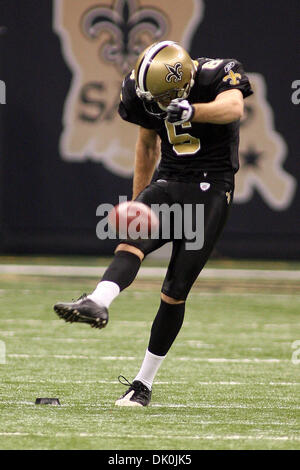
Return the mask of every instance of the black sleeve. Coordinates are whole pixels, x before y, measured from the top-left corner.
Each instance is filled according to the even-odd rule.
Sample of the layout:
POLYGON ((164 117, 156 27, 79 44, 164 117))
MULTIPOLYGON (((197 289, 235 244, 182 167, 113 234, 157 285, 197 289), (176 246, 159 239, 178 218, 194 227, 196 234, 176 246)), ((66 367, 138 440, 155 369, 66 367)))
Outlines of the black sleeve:
POLYGON ((119 114, 123 120, 136 124, 145 128, 152 129, 154 128, 153 124, 151 121, 150 117, 148 117, 145 110, 141 99, 136 95, 134 78, 131 78, 131 72, 125 78, 122 84, 121 96, 121 100, 119 104, 118 110, 119 114))
POLYGON ((247 76, 244 71, 243 67, 241 63, 234 59, 224 59, 221 64, 216 70, 214 79, 212 85, 213 89, 213 93, 216 97, 220 93, 228 90, 235 89, 239 89, 242 93, 244 98, 253 94, 249 80, 247 76))

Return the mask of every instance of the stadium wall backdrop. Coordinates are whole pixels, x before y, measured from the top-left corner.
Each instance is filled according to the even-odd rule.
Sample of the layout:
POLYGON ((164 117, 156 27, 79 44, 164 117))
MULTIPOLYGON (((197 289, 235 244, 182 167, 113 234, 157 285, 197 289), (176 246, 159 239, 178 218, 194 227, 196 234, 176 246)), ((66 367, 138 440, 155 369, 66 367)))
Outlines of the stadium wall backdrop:
POLYGON ((111 254, 116 242, 107 240, 100 243, 96 236, 96 208, 101 202, 117 203, 119 194, 131 196, 133 152, 137 128, 121 121, 116 112, 120 86, 124 74, 131 69, 136 58, 135 51, 127 50, 126 56, 120 52, 112 56, 107 52, 108 40, 115 40, 109 27, 101 34, 103 24, 97 23, 98 9, 105 7, 120 14, 124 22, 119 47, 126 42, 130 16, 146 7, 155 27, 150 30, 145 24, 141 33, 140 24, 135 25, 136 45, 150 43, 155 40, 174 39, 187 47, 193 57, 233 57, 242 61, 256 93, 247 100, 245 117, 241 125, 240 170, 237 176, 234 204, 230 219, 216 250, 221 256, 300 259, 299 128, 299 99, 293 99, 297 95, 296 18, 297 0, 289 0, 288 9, 284 0, 273 2, 239 2, 224 0, 165 0, 109 0, 105 2, 61 0, 26 1, 2 0, 1 4, 0 45, 0 79, 6 88, 5 104, 0 104, 1 200, 0 251, 5 252, 111 254))

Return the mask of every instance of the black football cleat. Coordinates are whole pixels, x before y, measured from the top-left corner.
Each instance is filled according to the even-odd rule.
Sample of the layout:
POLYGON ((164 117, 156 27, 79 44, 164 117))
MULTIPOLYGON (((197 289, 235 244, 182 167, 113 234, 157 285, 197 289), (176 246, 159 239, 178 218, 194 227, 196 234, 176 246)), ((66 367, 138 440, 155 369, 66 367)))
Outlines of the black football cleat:
POLYGON ((107 325, 108 321, 108 309, 104 306, 100 306, 86 296, 84 293, 77 301, 69 303, 58 303, 54 305, 54 310, 60 318, 64 319, 67 322, 73 323, 74 322, 87 323, 92 327, 102 329, 107 325))
POLYGON ((116 406, 146 406, 150 404, 151 396, 152 392, 141 382, 136 380, 131 383, 123 376, 118 377, 119 382, 125 385, 129 385, 128 389, 115 403, 116 406), (122 378, 126 380, 126 384, 119 379, 122 378))

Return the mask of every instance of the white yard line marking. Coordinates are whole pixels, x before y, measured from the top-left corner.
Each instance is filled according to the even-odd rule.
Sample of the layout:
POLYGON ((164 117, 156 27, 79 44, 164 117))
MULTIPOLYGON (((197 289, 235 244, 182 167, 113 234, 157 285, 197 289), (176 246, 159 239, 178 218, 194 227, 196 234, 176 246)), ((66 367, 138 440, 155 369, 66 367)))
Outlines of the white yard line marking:
POLYGON ((90 359, 105 360, 110 361, 121 360, 119 361, 127 360, 131 361, 132 360, 136 360, 136 357, 130 356, 100 356, 92 355, 94 356, 84 355, 43 355, 35 354, 37 355, 25 354, 8 354, 7 356, 11 358, 22 359, 38 358, 42 358, 71 359, 90 359))
MULTIPOLYGON (((147 434, 143 435, 138 435, 139 438, 146 439, 161 439, 162 437, 173 440, 175 439, 182 440, 252 440, 289 441, 300 441, 300 436, 271 436, 262 434, 258 435, 241 435, 237 434, 227 435, 218 435, 214 434, 202 435, 168 435, 164 434, 162 435, 147 434)), ((68 433, 58 432, 54 434, 47 433, 25 432, 20 432, 0 432, 0 436, 23 437, 53 437, 66 438, 75 437, 117 439, 121 437, 136 439, 138 436, 127 434, 123 436, 114 434, 100 433, 88 433, 84 432, 78 433, 68 433)))
MULTIPOLYGON (((286 359, 268 358, 265 359, 261 358, 241 358, 237 359, 227 358, 198 358, 180 357, 178 358, 169 358, 174 361, 193 362, 221 363, 281 363, 290 362, 290 359, 286 359)), ((62 354, 58 355, 50 355, 28 354, 8 354, 7 357, 16 359, 45 358, 70 359, 85 359, 115 361, 116 360, 136 360, 137 358, 133 356, 118 356, 76 355, 66 355, 62 354)))
MULTIPOLYGON (((77 380, 57 379, 56 377, 52 379, 46 379, 35 380, 28 378, 23 380, 19 379, 15 380, 12 380, 13 382, 31 384, 39 384, 43 383, 48 384, 54 383, 52 384, 70 384, 68 383, 77 384, 82 384, 86 385, 95 384, 112 384, 117 385, 120 383, 116 380, 104 380, 106 379, 98 380, 77 380)), ((214 386, 218 385, 225 386, 287 386, 300 386, 300 382, 247 382, 225 381, 195 381, 194 384, 205 386, 214 386)), ((187 381, 155 381, 155 385, 165 385, 169 386, 176 385, 186 385, 190 383, 187 381)))
POLYGON ((300 383, 296 382, 245 382, 225 381, 205 382, 199 382, 198 380, 197 384, 202 385, 216 385, 237 386, 253 386, 251 385, 258 386, 270 386, 268 385, 277 386, 299 386, 300 384, 300 383))
MULTIPOLYGON (((293 298, 299 298, 300 294, 295 292, 278 294, 270 292, 258 293, 260 292, 218 292, 202 291, 200 292, 196 292, 192 291, 190 296, 201 297, 206 296, 214 298, 217 297, 221 297, 225 296, 232 297, 255 297, 256 299, 263 300, 268 297, 279 299, 281 298, 284 299, 292 297, 293 298)), ((150 291, 148 295, 153 295, 150 291)))
MULTIPOLYGON (((294 292, 288 293, 283 293, 279 294, 268 292, 263 293, 255 292, 214 292, 206 291, 196 292, 192 291, 190 294, 190 297, 201 297, 205 296, 214 298, 217 297, 254 297, 257 299, 264 299, 267 297, 282 299, 291 298, 295 298, 298 300, 300 294, 294 292)), ((42 290, 39 288, 29 289, 8 288, 4 289, 0 289, 0 296, 10 293, 18 291, 18 293, 31 295, 42 290)), ((142 291, 138 288, 135 290, 127 291, 123 291, 122 294, 123 297, 127 296, 131 296, 141 298, 148 297, 152 297, 154 293, 147 291, 142 291)), ((54 294, 57 296, 57 290, 53 289, 47 289, 43 287, 43 293, 54 294)), ((71 298, 75 292, 69 289, 65 289, 63 294, 69 293, 71 298)), ((140 322, 136 321, 136 323, 147 323, 145 322, 140 322)))
MULTIPOLYGON (((93 338, 83 339, 85 338, 58 338, 52 337, 46 336, 48 337, 31 337, 30 340, 33 341, 40 341, 44 342, 46 341, 50 341, 51 343, 56 342, 61 343, 59 342, 66 343, 84 343, 88 344, 93 343, 100 343, 100 337, 99 339, 93 338)), ((0 337, 1 335, 2 334, 0 330, 0 337)), ((16 337, 17 340, 20 337, 16 337)))
MULTIPOLYGON (((240 425, 253 426, 257 427, 258 425, 279 426, 297 426, 297 419, 292 420, 292 422, 288 422, 285 420, 281 422, 275 421, 265 421, 261 422, 253 421, 248 421, 236 419, 237 420, 227 419, 225 425, 240 425)), ((202 420, 198 419, 194 414, 189 414, 185 413, 184 415, 185 419, 190 417, 189 424, 205 425, 206 426, 215 425, 219 425, 224 426, 224 420, 202 420)), ((151 418, 163 418, 165 421, 166 415, 164 414, 151 414, 151 418)))
POLYGON ((234 404, 221 405, 207 404, 168 404, 155 404, 155 403, 151 405, 151 408, 181 408, 204 409, 251 409, 255 410, 268 409, 277 409, 296 410, 300 409, 300 406, 280 406, 282 405, 270 406, 262 405, 262 406, 234 404))
MULTIPOLYGON (((254 405, 232 404, 218 405, 206 403, 198 404, 171 404, 173 403, 164 404, 154 403, 150 405, 151 409, 155 408, 190 409, 222 409, 226 410, 230 409, 234 410, 238 409, 259 410, 279 410, 277 409, 293 411, 300 409, 300 405, 282 406, 284 405, 259 405, 261 406, 254 405)), ((113 402, 91 403, 62 403, 57 409, 68 408, 78 408, 82 407, 86 408, 103 409, 110 408, 115 405, 113 402)), ((20 405, 33 406, 37 406, 34 402, 5 400, 0 400, 0 404, 17 406, 20 405)))
MULTIPOLYGON (((97 267, 73 266, 67 266, 29 265, 7 264, 0 264, 0 274, 34 275, 84 277, 98 277, 104 274, 106 267, 101 266, 97 267)), ((247 269, 217 269, 205 268, 200 275, 201 279, 250 279, 273 280, 300 280, 300 270, 269 270, 247 269)), ((154 267, 142 267, 138 274, 138 278, 142 279, 157 278, 164 278, 166 272, 166 268, 154 267)))
MULTIPOLYGON (((263 300, 267 297, 282 299, 291 298, 300 298, 300 293, 295 292, 278 294, 269 292, 259 293, 261 292, 228 292, 226 291, 222 292, 202 291, 200 292, 196 292, 192 291, 189 296, 198 297, 203 297, 205 296, 214 298, 217 297, 255 297, 256 299, 263 300)), ((21 294, 26 294, 31 295, 40 292, 41 288, 36 288, 28 290, 21 289, 15 288, 0 289, 0 296, 13 293, 17 292, 21 294)), ((154 292, 148 291, 141 291, 139 287, 137 287, 136 290, 123 291, 122 294, 123 297, 128 296, 137 298, 152 297, 154 292)), ((42 289, 44 293, 53 294, 57 297, 58 291, 54 289, 47 289, 43 287, 42 289)), ((73 297, 74 291, 75 290, 65 289, 63 290, 64 295, 68 294, 73 297)))
POLYGON ((222 363, 273 363, 290 362, 290 359, 265 358, 197 358, 181 357, 176 359, 180 361, 197 362, 201 362, 222 363))
MULTIPOLYGON (((59 318, 51 320, 32 319, 12 318, 0 318, 0 323, 10 323, 18 325, 19 324, 26 324, 34 326, 35 324, 38 325, 45 324, 45 323, 53 325, 62 324, 60 319, 59 318)), ((120 324, 124 324, 132 326, 147 326, 151 324, 151 323, 150 319, 148 322, 146 321, 115 320, 115 323, 120 324)))
POLYGON ((60 319, 49 320, 33 319, 11 318, 7 318, 5 319, 1 318, 0 321, 2 323, 14 324, 18 325, 18 324, 22 325, 23 324, 35 326, 33 325, 43 325, 46 323, 52 325, 57 325, 60 320, 60 319))
MULTIPOLYGON (((131 356, 113 356, 79 355, 66 355, 62 354, 58 355, 50 355, 28 354, 8 354, 7 357, 19 359, 42 358, 72 359, 85 359, 115 361, 116 360, 135 360, 138 358, 131 356)), ((238 359, 226 358, 198 358, 181 357, 177 358, 170 358, 173 360, 187 362, 187 361, 192 362, 223 363, 275 363, 290 362, 290 359, 284 359, 270 358, 266 359, 256 358, 242 358, 238 359)))

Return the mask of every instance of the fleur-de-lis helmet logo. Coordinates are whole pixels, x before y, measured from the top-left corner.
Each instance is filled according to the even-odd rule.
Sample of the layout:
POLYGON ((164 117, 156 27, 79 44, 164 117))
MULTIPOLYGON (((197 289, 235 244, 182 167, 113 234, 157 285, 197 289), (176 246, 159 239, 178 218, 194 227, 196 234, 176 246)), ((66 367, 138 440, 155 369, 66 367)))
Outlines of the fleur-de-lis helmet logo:
POLYGON ((108 33, 109 37, 104 43, 100 50, 101 57, 106 61, 111 63, 116 66, 122 75, 128 73, 133 67, 139 55, 151 42, 159 40, 166 35, 168 28, 167 20, 164 14, 158 10, 153 8, 140 8, 137 0, 115 0, 113 6, 95 6, 83 14, 82 21, 82 28, 85 35, 92 40, 99 38, 102 33, 108 33))
POLYGON ((177 82, 181 80, 183 74, 182 69, 182 64, 178 62, 174 65, 174 66, 166 64, 165 65, 169 73, 166 75, 165 79, 169 84, 171 81, 176 82, 177 82))

